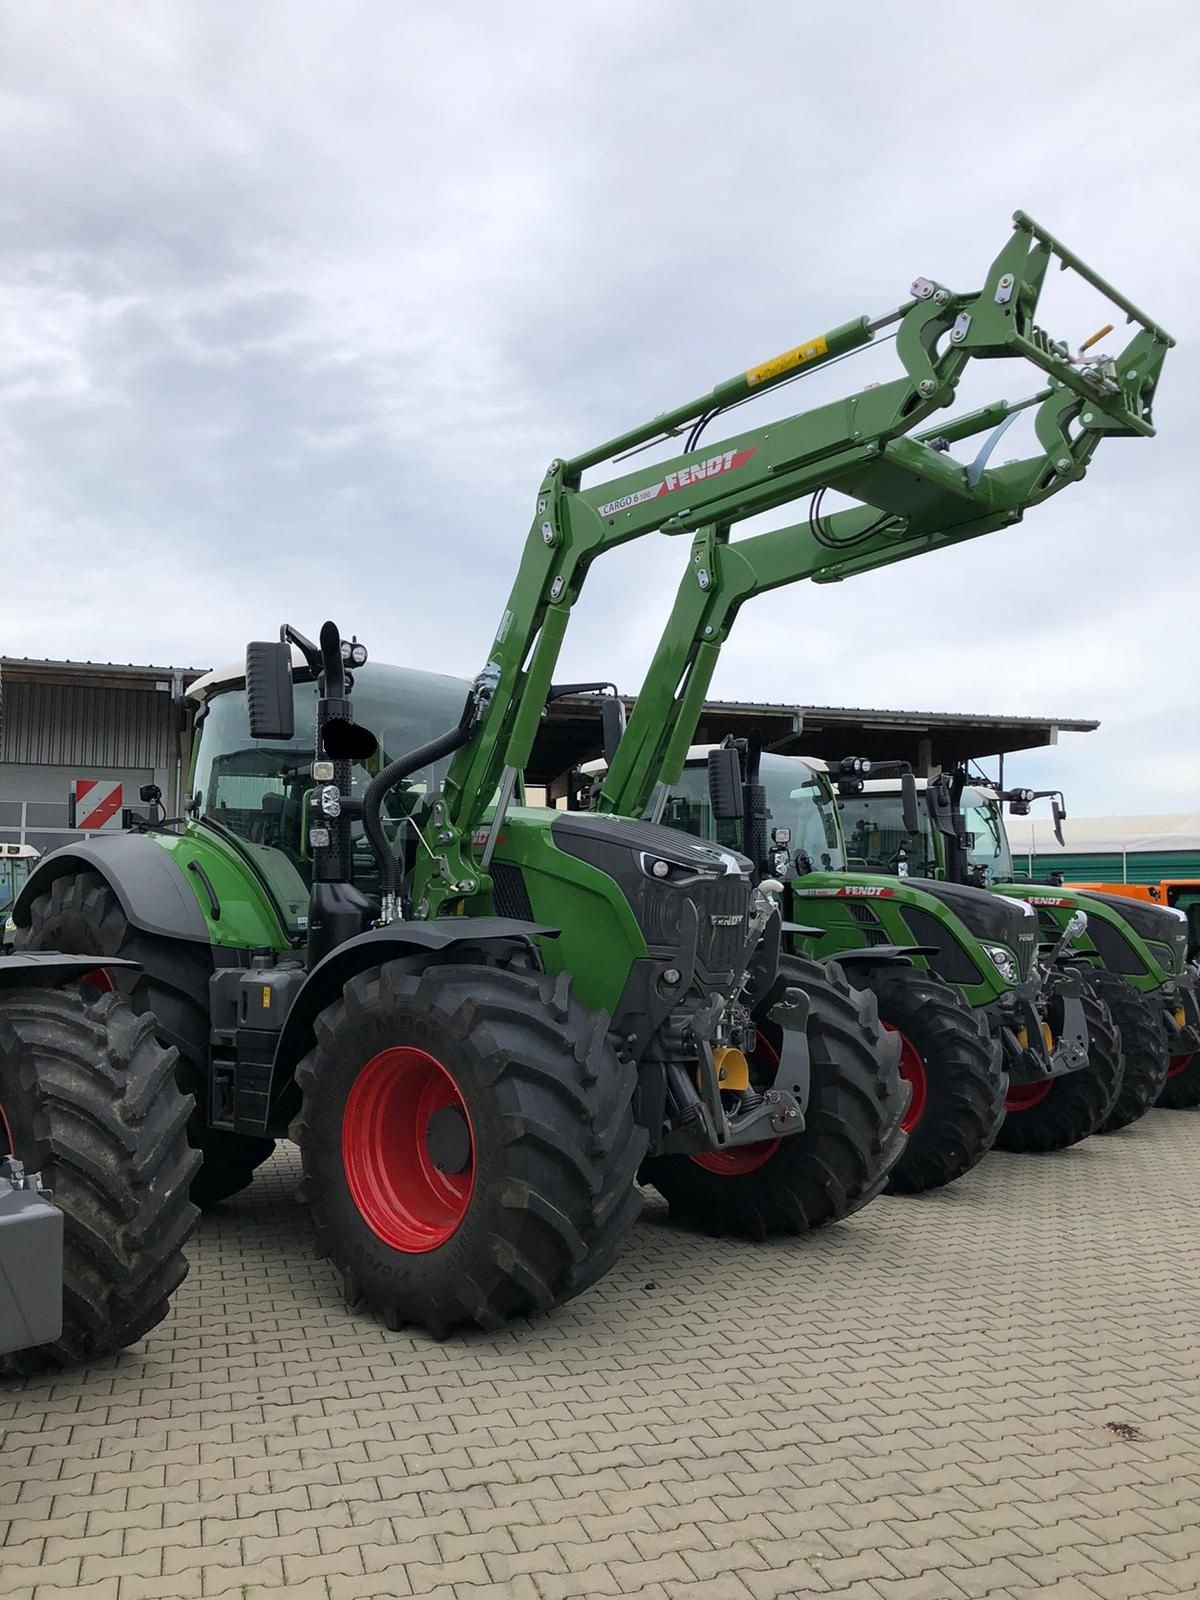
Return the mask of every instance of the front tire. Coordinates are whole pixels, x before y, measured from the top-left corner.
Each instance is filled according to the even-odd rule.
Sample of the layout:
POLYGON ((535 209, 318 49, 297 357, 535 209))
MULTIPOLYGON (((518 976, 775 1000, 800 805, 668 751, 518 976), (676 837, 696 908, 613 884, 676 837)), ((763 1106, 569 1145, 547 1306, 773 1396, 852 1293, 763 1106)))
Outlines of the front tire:
POLYGON ((60 877, 31 904, 29 929, 18 930, 16 948, 123 957, 141 963, 140 973, 113 969, 111 983, 127 995, 136 1014, 152 1013, 159 1042, 178 1051, 180 1085, 195 1101, 188 1137, 204 1158, 192 1187, 192 1200, 205 1211, 249 1186, 256 1169, 274 1152, 274 1139, 242 1136, 207 1127, 207 1063, 209 1043, 209 980, 213 971, 211 951, 187 941, 157 938, 131 927, 112 888, 100 873, 86 870, 60 877))
POLYGON ((1200 1105, 1200 1052, 1171 1056, 1167 1077, 1156 1101, 1158 1107, 1166 1109, 1189 1109, 1200 1105))
POLYGON ((609 1269, 642 1207, 634 1180, 647 1138, 632 1120, 636 1068, 618 1058, 608 1037, 608 1016, 587 1011, 571 994, 569 977, 477 965, 420 966, 401 959, 357 975, 316 1021, 316 1045, 297 1070, 303 1105, 292 1130, 304 1162, 302 1193, 311 1210, 320 1244, 342 1277, 345 1298, 379 1311, 389 1329, 413 1324, 440 1338, 464 1323, 492 1329, 570 1300, 609 1269))
POLYGON ((803 989, 812 1004, 806 1031, 812 1071, 804 1131, 784 1136, 756 1165, 746 1146, 740 1160, 675 1155, 648 1159, 640 1175, 668 1200, 673 1218, 712 1234, 732 1234, 761 1240, 774 1233, 803 1234, 847 1217, 881 1192, 905 1145, 902 1121, 909 1094, 899 1075, 899 1041, 882 1028, 873 995, 852 989, 839 965, 787 955, 775 985, 755 1009, 768 1055, 775 1056, 777 1025, 765 1020, 788 986, 803 989))
MULTIPOLYGON (((901 1074, 910 1084, 912 1096, 903 1124, 908 1142, 888 1181, 888 1193, 915 1194, 946 1186, 972 1169, 994 1145, 1003 1117, 1008 1081, 1002 1062, 1002 1044, 992 1038, 985 1015, 971 1008, 953 988, 914 966, 888 966, 861 975, 876 998, 882 1025, 897 1032, 901 1042, 901 1074)), ((856 965, 846 968, 852 982, 856 981, 856 965)))
POLYGON ((1167 1083, 1171 1062, 1159 1001, 1132 988, 1119 974, 1099 969, 1089 974, 1089 984, 1107 1006, 1118 1031, 1124 1062, 1124 1071, 1119 1092, 1099 1131, 1107 1134, 1136 1122, 1154 1105, 1167 1083))
POLYGON ((1090 977, 1081 997, 1089 1035, 1088 1066, 1038 1085, 1011 1085, 1006 1103, 1006 1113, 995 1146, 1013 1153, 1042 1153, 1066 1149, 1100 1130, 1118 1095, 1124 1070, 1119 1033, 1103 1000, 1090 988, 1090 977))
POLYGON ((187 1144, 186 1125, 192 1102, 175 1085, 175 1054, 156 1043, 150 1017, 136 1017, 122 996, 78 989, 30 988, 6 991, 0 1001, 0 1146, 9 1143, 28 1171, 38 1171, 64 1215, 64 1325, 59 1340, 0 1358, 0 1368, 28 1376, 107 1356, 141 1339, 167 1315, 170 1297, 188 1272, 183 1248, 197 1221, 187 1190, 199 1159, 187 1144))

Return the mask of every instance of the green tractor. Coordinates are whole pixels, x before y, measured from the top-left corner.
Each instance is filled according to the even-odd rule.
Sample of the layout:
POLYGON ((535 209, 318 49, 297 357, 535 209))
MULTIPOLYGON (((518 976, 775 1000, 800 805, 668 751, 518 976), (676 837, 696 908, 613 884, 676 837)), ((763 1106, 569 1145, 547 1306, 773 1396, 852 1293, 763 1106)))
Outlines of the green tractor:
MULTIPOLYGON (((1099 1131, 1110 1132, 1133 1123, 1163 1096, 1172 1058, 1200 1048, 1200 1021, 1194 971, 1188 967, 1188 928, 1185 913, 1100 892, 1015 879, 1003 808, 1025 816, 1036 799, 1050 798, 1059 839, 1065 812, 1060 791, 1000 789, 981 776, 956 767, 925 783, 919 831, 911 834, 902 815, 902 798, 897 788, 870 795, 861 810, 871 809, 873 824, 904 850, 909 866, 917 858, 918 870, 951 883, 989 887, 997 896, 1031 905, 1036 914, 1040 938, 1048 944, 1060 940, 1070 919, 1082 911, 1087 916, 1086 930, 1075 942, 1075 956, 1085 970, 1089 988, 1106 1002, 1118 1030, 1125 1067, 1121 1090, 1099 1131)), ((1044 1118, 1058 1113, 1044 1096, 1032 1102, 1044 1118)))
MULTIPOLYGON (((1039 963, 1036 918, 1022 902, 1002 903, 982 889, 895 875, 894 865, 866 855, 861 827, 844 837, 841 808, 854 809, 872 763, 854 757, 835 763, 756 750, 753 741, 729 740, 722 748, 695 748, 667 797, 661 819, 669 825, 737 848, 753 860, 762 878, 777 880, 789 946, 798 953, 836 960, 854 985, 874 993, 883 1024, 901 1040, 901 1073, 911 1087, 911 1101, 903 1123, 909 1141, 888 1182, 891 1192, 916 1193, 943 1186, 968 1172, 995 1143, 1016 1150, 1062 1148, 1093 1133, 1110 1110, 1120 1085, 1121 1055, 1107 1011, 1064 959, 1067 947, 1039 963), (1075 1116, 1037 1141, 1008 1113, 1030 1095, 1069 1076, 1075 1116)), ((907 771, 898 775, 905 821, 918 827, 916 782, 907 771)))
MULTIPOLYGON (((581 688, 553 680, 571 610, 598 555, 653 532, 693 537, 721 561, 765 536, 727 543, 735 523, 834 487, 858 506, 820 518, 808 541, 831 579, 1003 528, 1082 474, 1103 436, 1152 436, 1151 404, 1170 338, 1022 213, 981 290, 962 295, 921 277, 900 307, 823 333, 590 451, 548 467, 516 579, 483 668, 466 689, 413 672, 373 678, 364 647, 327 622, 315 643, 292 628, 248 648, 244 678, 202 692, 189 815, 46 857, 14 907, 18 946, 131 957, 142 970, 122 984, 180 1054, 183 1084, 197 1099, 191 1134, 203 1157, 199 1195, 208 1202, 238 1191, 281 1136, 299 1142, 305 1199, 349 1300, 442 1336, 464 1322, 492 1328, 570 1298, 607 1270, 641 1207, 635 1179, 655 1185, 681 1215, 752 1236, 806 1230, 848 1215, 880 1191, 905 1144, 898 1042, 880 1027, 875 1002, 833 966, 783 954, 779 910, 745 857, 607 800, 603 814, 575 815, 521 805, 523 777, 548 699, 581 688), (894 328, 901 377, 708 446, 699 437, 716 415, 869 344, 894 328), (1055 256, 1119 302, 1138 327, 1116 362, 1075 358, 1033 322, 1043 279, 1055 256), (1025 356, 1048 380, 1028 401, 990 406, 930 434, 916 431, 952 399, 971 359, 1025 356), (1026 461, 968 471, 950 461, 942 437, 970 438, 1030 405, 1036 408, 1038 451, 1026 461), (586 473, 687 432, 682 455, 584 487, 586 473)), ((612 751, 616 773, 634 722, 612 751)), ((656 686, 670 703, 680 675, 656 686)))

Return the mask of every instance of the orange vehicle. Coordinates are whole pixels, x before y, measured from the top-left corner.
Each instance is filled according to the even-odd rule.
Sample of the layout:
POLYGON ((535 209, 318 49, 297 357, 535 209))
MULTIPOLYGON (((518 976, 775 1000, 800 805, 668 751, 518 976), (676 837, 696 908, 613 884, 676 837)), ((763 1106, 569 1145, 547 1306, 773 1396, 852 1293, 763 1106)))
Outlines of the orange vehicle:
MULTIPOLYGON (((1186 915, 1188 922, 1188 961, 1200 964, 1200 879, 1168 879, 1150 884, 1092 882, 1072 882, 1069 887, 1094 890, 1176 908, 1186 915)), ((1200 1104, 1200 1052, 1172 1056, 1167 1083, 1159 1099, 1160 1106, 1183 1107, 1200 1104)))

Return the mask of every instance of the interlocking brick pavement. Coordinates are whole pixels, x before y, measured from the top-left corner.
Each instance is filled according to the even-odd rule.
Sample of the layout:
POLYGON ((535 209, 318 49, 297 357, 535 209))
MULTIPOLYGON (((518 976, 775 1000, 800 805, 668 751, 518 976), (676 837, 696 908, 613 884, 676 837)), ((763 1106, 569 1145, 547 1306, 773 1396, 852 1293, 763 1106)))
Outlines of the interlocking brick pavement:
POLYGON ((372 1600, 548 1600, 614 1595, 650 1600, 758 1600, 804 1593, 839 1600, 941 1600, 1041 1593, 1065 1600, 1191 1595, 1200 1590, 1200 1240, 1193 1220, 1200 1165, 1200 1114, 1155 1112, 1137 1127, 1053 1158, 993 1156, 964 1181, 937 1196, 878 1201, 851 1221, 814 1238, 753 1246, 681 1233, 652 1200, 619 1268, 551 1319, 438 1345, 346 1312, 294 1197, 295 1153, 286 1147, 247 1193, 204 1222, 173 1317, 141 1347, 89 1373, 0 1389, 0 1579, 3 1600, 268 1600, 372 1600))

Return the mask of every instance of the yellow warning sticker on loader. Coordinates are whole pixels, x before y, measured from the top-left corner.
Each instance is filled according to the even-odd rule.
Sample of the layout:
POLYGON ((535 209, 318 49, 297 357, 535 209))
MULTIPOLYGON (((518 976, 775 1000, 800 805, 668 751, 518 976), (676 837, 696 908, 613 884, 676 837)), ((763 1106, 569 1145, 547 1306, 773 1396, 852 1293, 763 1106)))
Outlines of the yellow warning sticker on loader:
POLYGON ((745 375, 747 384, 751 388, 773 379, 792 369, 825 355, 828 347, 826 339, 823 335, 786 351, 764 363, 748 370, 745 375))

